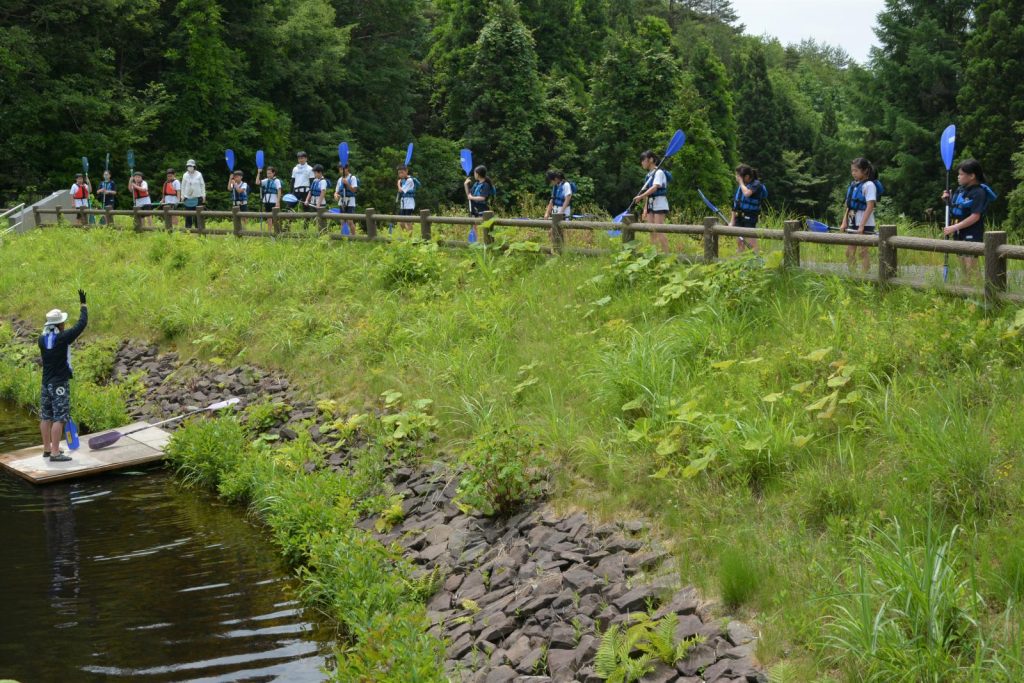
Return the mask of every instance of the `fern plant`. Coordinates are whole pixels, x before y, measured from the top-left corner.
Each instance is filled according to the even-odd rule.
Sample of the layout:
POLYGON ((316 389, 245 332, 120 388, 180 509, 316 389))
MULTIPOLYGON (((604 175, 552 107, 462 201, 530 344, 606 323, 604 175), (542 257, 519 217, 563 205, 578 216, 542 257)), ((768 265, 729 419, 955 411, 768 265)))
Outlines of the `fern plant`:
POLYGON ((691 648, 705 640, 701 635, 676 641, 675 632, 678 622, 678 615, 671 614, 659 620, 652 620, 647 614, 640 614, 638 623, 623 631, 619 625, 613 625, 604 633, 595 658, 595 675, 613 683, 630 683, 637 681, 653 670, 655 662, 660 661, 670 666, 687 657, 691 648), (632 656, 633 651, 640 651, 640 656, 632 656))

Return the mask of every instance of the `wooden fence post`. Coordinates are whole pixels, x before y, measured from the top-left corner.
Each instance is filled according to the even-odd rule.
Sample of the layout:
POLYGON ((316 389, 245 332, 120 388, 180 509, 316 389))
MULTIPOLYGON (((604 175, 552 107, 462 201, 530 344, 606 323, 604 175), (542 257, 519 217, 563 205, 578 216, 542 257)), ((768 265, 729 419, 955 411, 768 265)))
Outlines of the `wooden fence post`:
POLYGON ((142 231, 142 218, 139 212, 139 208, 137 206, 133 208, 133 219, 134 229, 137 233, 142 231))
POLYGON ((713 263, 718 259, 719 253, 719 236, 715 228, 718 221, 718 217, 705 217, 703 224, 704 229, 703 236, 703 246, 704 254, 703 259, 706 264, 713 263))
POLYGON ((983 240, 984 252, 985 297, 988 301, 993 302, 998 301, 998 295, 1006 291, 1007 283, 1007 265, 1006 258, 998 255, 998 249, 1007 243, 1007 233, 1003 231, 985 231, 983 240))
POLYGON ((203 214, 204 207, 200 205, 196 207, 195 226, 195 232, 200 235, 205 233, 205 218, 203 214))
POLYGON ((624 217, 622 221, 621 236, 621 241, 623 246, 624 246, 636 240, 636 232, 630 228, 635 220, 634 216, 631 214, 624 217))
POLYGON ((275 236, 281 232, 280 223, 280 208, 276 206, 271 209, 271 234, 275 236))
POLYGON ((326 226, 326 220, 324 217, 326 210, 326 206, 321 206, 316 209, 316 221, 318 233, 323 233, 326 226))
POLYGON ((897 234, 897 227, 894 225, 880 225, 878 228, 878 237, 879 241, 878 248, 878 280, 881 285, 885 285, 893 278, 897 277, 898 273, 898 264, 897 249, 890 244, 889 240, 897 234))
POLYGON ((375 216, 376 212, 374 208, 367 208, 365 211, 365 225, 367 237, 372 240, 377 238, 377 228, 375 216))
POLYGON ((564 246, 564 236, 561 224, 565 216, 560 213, 556 213, 551 216, 551 236, 552 248, 554 253, 562 253, 564 246))
MULTIPOLYGON (((494 244, 493 227, 487 227, 482 229, 482 239, 484 244, 488 246, 494 244)), ((493 211, 486 211, 481 215, 484 222, 491 220, 494 216, 493 211)))
POLYGON ((242 228, 242 222, 239 213, 240 209, 237 205, 232 207, 232 211, 233 231, 236 236, 241 236, 242 228))
POLYGON ((798 268, 800 265, 800 244, 792 235, 801 229, 801 225, 800 221, 785 221, 783 228, 784 237, 783 262, 783 266, 787 268, 798 268))
POLYGON ((32 207, 34 223, 35 227, 42 227, 40 211, 38 207, 32 207))
POLYGON ((172 232, 173 228, 173 224, 172 222, 173 218, 170 214, 170 212, 172 205, 168 204, 164 204, 162 208, 164 215, 163 219, 164 221, 165 230, 168 232, 172 232))
POLYGON ((420 238, 424 241, 431 241, 431 225, 429 219, 430 215, 430 211, 426 209, 422 209, 419 213, 420 215, 420 238))
POLYGON ((63 210, 61 206, 57 206, 56 209, 56 223, 58 224, 62 222, 63 218, 63 210))

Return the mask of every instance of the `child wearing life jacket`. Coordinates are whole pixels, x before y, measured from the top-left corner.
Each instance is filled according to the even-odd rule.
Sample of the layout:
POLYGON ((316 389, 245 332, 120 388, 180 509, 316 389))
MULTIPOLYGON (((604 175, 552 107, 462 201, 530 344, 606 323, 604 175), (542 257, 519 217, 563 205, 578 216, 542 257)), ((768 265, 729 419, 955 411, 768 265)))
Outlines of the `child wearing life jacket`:
MULTIPOLYGON (((969 159, 962 162, 957 168, 958 187, 950 197, 949 191, 942 192, 942 200, 950 206, 950 215, 955 221, 942 231, 945 236, 952 236, 952 240, 976 243, 983 243, 984 225, 984 215, 991 201, 997 198, 996 194, 987 184, 981 164, 976 159, 969 159)), ((959 256, 968 276, 977 270, 977 258, 973 256, 959 256)))
MULTIPOLYGON (((336 185, 334 197, 337 202, 341 212, 351 214, 356 212, 356 196, 358 192, 358 178, 351 171, 348 165, 339 163, 339 178, 336 185)), ((350 233, 352 233, 352 224, 347 220, 343 222, 343 226, 348 226, 350 233)))
MULTIPOLYGON (((420 184, 416 178, 412 177, 407 166, 403 164, 396 167, 397 177, 397 183, 399 210, 399 215, 404 216, 410 216, 415 214, 416 204, 415 196, 420 184)), ((408 222, 402 222, 399 226, 409 231, 412 231, 412 224, 408 222)))
POLYGON ((561 171, 549 170, 545 177, 552 190, 551 196, 545 210, 544 219, 549 219, 553 213, 561 213, 567 221, 572 215, 572 208, 573 188, 572 183, 568 182, 561 171))
MULTIPOLYGON (((267 177, 261 180, 260 175, 261 171, 258 169, 255 181, 256 186, 260 188, 262 208, 263 212, 269 213, 276 209, 280 210, 280 206, 282 191, 282 183, 277 177, 276 167, 268 166, 266 170, 267 177)), ((272 218, 268 218, 268 227, 273 233, 273 225, 272 218)))
POLYGON ((318 164, 313 166, 313 176, 305 202, 306 206, 314 210, 318 210, 326 205, 326 191, 328 186, 328 182, 324 176, 324 169, 322 165, 318 164))
MULTIPOLYGON (((172 210, 177 210, 181 195, 181 183, 176 177, 176 171, 172 168, 167 168, 166 177, 162 191, 163 196, 162 200, 162 204, 169 207, 172 210)), ((171 216, 171 224, 172 228, 176 226, 177 220, 177 216, 171 216)))
MULTIPOLYGON (((670 177, 667 172, 659 168, 660 163, 657 155, 652 150, 646 150, 641 154, 640 159, 642 167, 647 173, 643 188, 640 193, 633 198, 634 204, 642 202, 642 223, 664 224, 669 210, 667 195, 667 187, 670 177)), ((666 254, 669 250, 667 236, 663 233, 650 233, 651 240, 666 254)))
MULTIPOLYGON (((759 178, 757 170, 746 164, 740 164, 734 169, 737 187, 732 204, 732 212, 730 224, 734 226, 753 228, 757 227, 762 204, 768 195, 767 189, 759 178)), ((737 238, 737 252, 742 252, 749 246, 755 253, 759 252, 758 242, 756 238, 743 239, 737 238)))
MULTIPOLYGON (((152 203, 149 193, 148 185, 144 179, 142 171, 135 171, 128 184, 128 188, 133 200, 134 207, 144 210, 151 209, 152 203)), ((152 216, 147 216, 142 219, 145 226, 152 227, 152 216)))
MULTIPOLYGON (((851 161, 851 175, 853 180, 848 187, 844 204, 845 208, 844 218, 839 229, 850 233, 875 235, 875 209, 881 194, 881 184, 874 166, 866 158, 860 157, 851 161)), ((870 268, 869 251, 868 247, 859 247, 862 271, 867 272, 870 268)), ((848 267, 854 270, 858 248, 851 244, 846 251, 848 267)))
MULTIPOLYGON (((69 190, 69 194, 72 198, 73 202, 74 209, 89 209, 89 199, 91 192, 91 188, 84 175, 78 172, 75 177, 75 181, 69 190)), ((75 224, 82 225, 83 221, 81 217, 78 217, 75 224)))
MULTIPOLYGON (((104 209, 114 209, 116 204, 116 187, 114 182, 108 169, 103 172, 103 178, 96 193, 101 199, 102 203, 104 209)), ((106 217, 102 217, 103 224, 106 224, 106 217)))
MULTIPOLYGON (((244 212, 248 211, 248 204, 249 186, 244 180, 244 173, 241 169, 233 171, 230 177, 227 188, 231 196, 232 207, 238 207, 239 211, 244 212)), ((245 221, 241 219, 243 226, 245 221)))
POLYGON ((473 171, 473 177, 467 177, 464 182, 466 197, 470 204, 471 216, 478 217, 489 210, 489 202, 496 192, 493 184, 488 176, 486 167, 478 164, 473 171))

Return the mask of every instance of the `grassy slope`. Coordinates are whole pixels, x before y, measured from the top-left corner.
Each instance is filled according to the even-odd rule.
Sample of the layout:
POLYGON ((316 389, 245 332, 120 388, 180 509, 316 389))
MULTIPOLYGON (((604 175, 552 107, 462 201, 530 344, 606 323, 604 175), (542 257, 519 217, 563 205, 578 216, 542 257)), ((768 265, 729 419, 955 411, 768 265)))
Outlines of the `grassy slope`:
POLYGON ((1006 334, 1013 312, 989 314, 970 303, 900 290, 880 296, 875 289, 827 279, 726 266, 690 274, 638 258, 546 260, 527 254, 503 257, 357 245, 301 244, 52 230, 19 237, 0 248, 0 291, 6 310, 34 319, 53 306, 72 308, 75 288, 89 291, 93 333, 162 340, 187 353, 282 368, 317 395, 337 397, 357 409, 388 388, 435 400, 443 440, 454 449, 488 422, 515 421, 528 425, 556 458, 563 494, 614 516, 626 506, 649 513, 678 551, 683 577, 756 617, 763 627, 762 659, 795 659, 800 681, 817 672, 892 680, 898 675, 970 678, 971 658, 983 660, 986 672, 1019 666, 1016 603, 1024 594, 1020 462, 1024 431, 1018 408, 1024 389, 1019 335, 1006 334), (910 605, 871 627, 886 585, 896 594, 913 579, 888 570, 886 561, 935 549, 922 535, 929 528, 945 539, 957 525, 953 582, 945 588, 947 621, 916 619, 910 605), (860 609, 855 600, 838 597, 854 588, 858 566, 881 583, 866 591, 865 617, 839 621, 838 631, 822 616, 860 609), (896 519, 903 531, 890 548, 881 530, 894 533, 896 519), (837 650, 822 647, 829 634, 847 642, 837 650), (677 299, 656 307, 660 286, 677 299), (961 627, 956 615, 976 618, 980 627, 961 627), (947 637, 913 639, 936 629, 947 637))

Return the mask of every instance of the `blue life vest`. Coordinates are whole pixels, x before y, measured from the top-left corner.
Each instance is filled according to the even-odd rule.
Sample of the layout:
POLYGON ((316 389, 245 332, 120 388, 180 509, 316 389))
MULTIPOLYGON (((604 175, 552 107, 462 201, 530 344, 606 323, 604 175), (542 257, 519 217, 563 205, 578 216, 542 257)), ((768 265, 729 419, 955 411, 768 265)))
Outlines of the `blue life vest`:
POLYGON ((487 210, 489 198, 496 195, 496 191, 493 185, 485 181, 478 181, 472 186, 470 194, 475 197, 483 197, 483 201, 471 200, 472 211, 480 213, 487 210))
MULTIPOLYGON (((358 188, 349 189, 344 183, 342 178, 339 178, 336 188, 338 193, 341 197, 343 202, 349 198, 353 198, 356 196, 358 188)), ((354 183, 358 184, 358 178, 353 174, 348 175, 349 183, 354 183)))
POLYGON ((279 179, 275 177, 274 179, 266 178, 260 183, 261 192, 264 202, 271 203, 271 197, 276 198, 280 192, 280 183, 279 179))
POLYGON ((768 191, 765 185, 757 179, 747 186, 755 190, 749 198, 742 192, 741 188, 737 187, 733 201, 733 210, 748 215, 760 214, 761 204, 768 196, 768 191))
POLYGON ((640 192, 645 192, 653 186, 657 170, 660 170, 664 173, 666 182, 664 186, 659 187, 650 197, 660 197, 667 196, 667 186, 672 180, 672 174, 664 169, 657 169, 654 171, 649 172, 645 181, 644 187, 640 192))
POLYGON ((863 211, 867 209, 867 202, 863 190, 864 183, 869 182, 873 182, 876 188, 876 201, 881 199, 884 192, 884 187, 880 180, 876 179, 871 181, 865 181, 861 182, 853 181, 849 184, 846 196, 846 204, 849 209, 856 211, 863 211))
MULTIPOLYGON (((975 213, 973 205, 975 200, 968 198, 964 188, 959 188, 954 194, 950 206, 950 214, 959 219, 965 218, 975 213)), ((987 193, 989 203, 995 200, 999 197, 987 184, 980 184, 980 187, 987 193)), ((983 214, 985 209, 979 212, 983 214)), ((987 203, 985 208, 987 209, 987 203)))
POLYGON ((314 178, 310 186, 309 190, 310 196, 314 197, 318 197, 322 194, 324 185, 327 183, 323 178, 319 179, 314 178))
MULTIPOLYGON (((552 189, 552 195, 551 197, 553 206, 559 208, 563 206, 565 200, 564 189, 564 182, 555 185, 552 189)), ((575 196, 577 192, 577 186, 575 182, 569 181, 572 196, 575 196)))
POLYGON ((400 194, 402 198, 414 198, 417 190, 419 189, 421 185, 420 181, 416 178, 412 177, 413 184, 413 188, 409 191, 401 190, 400 194))
POLYGON ((232 197, 233 203, 242 204, 246 204, 248 200, 248 191, 240 191, 236 188, 240 187, 236 185, 236 186, 232 188, 232 197))
MULTIPOLYGON (((111 190, 111 191, 115 189, 115 184, 112 180, 110 181, 101 181, 100 185, 100 189, 107 190, 111 190)), ((109 204, 113 203, 115 199, 112 195, 108 194, 104 194, 104 203, 109 204)))

